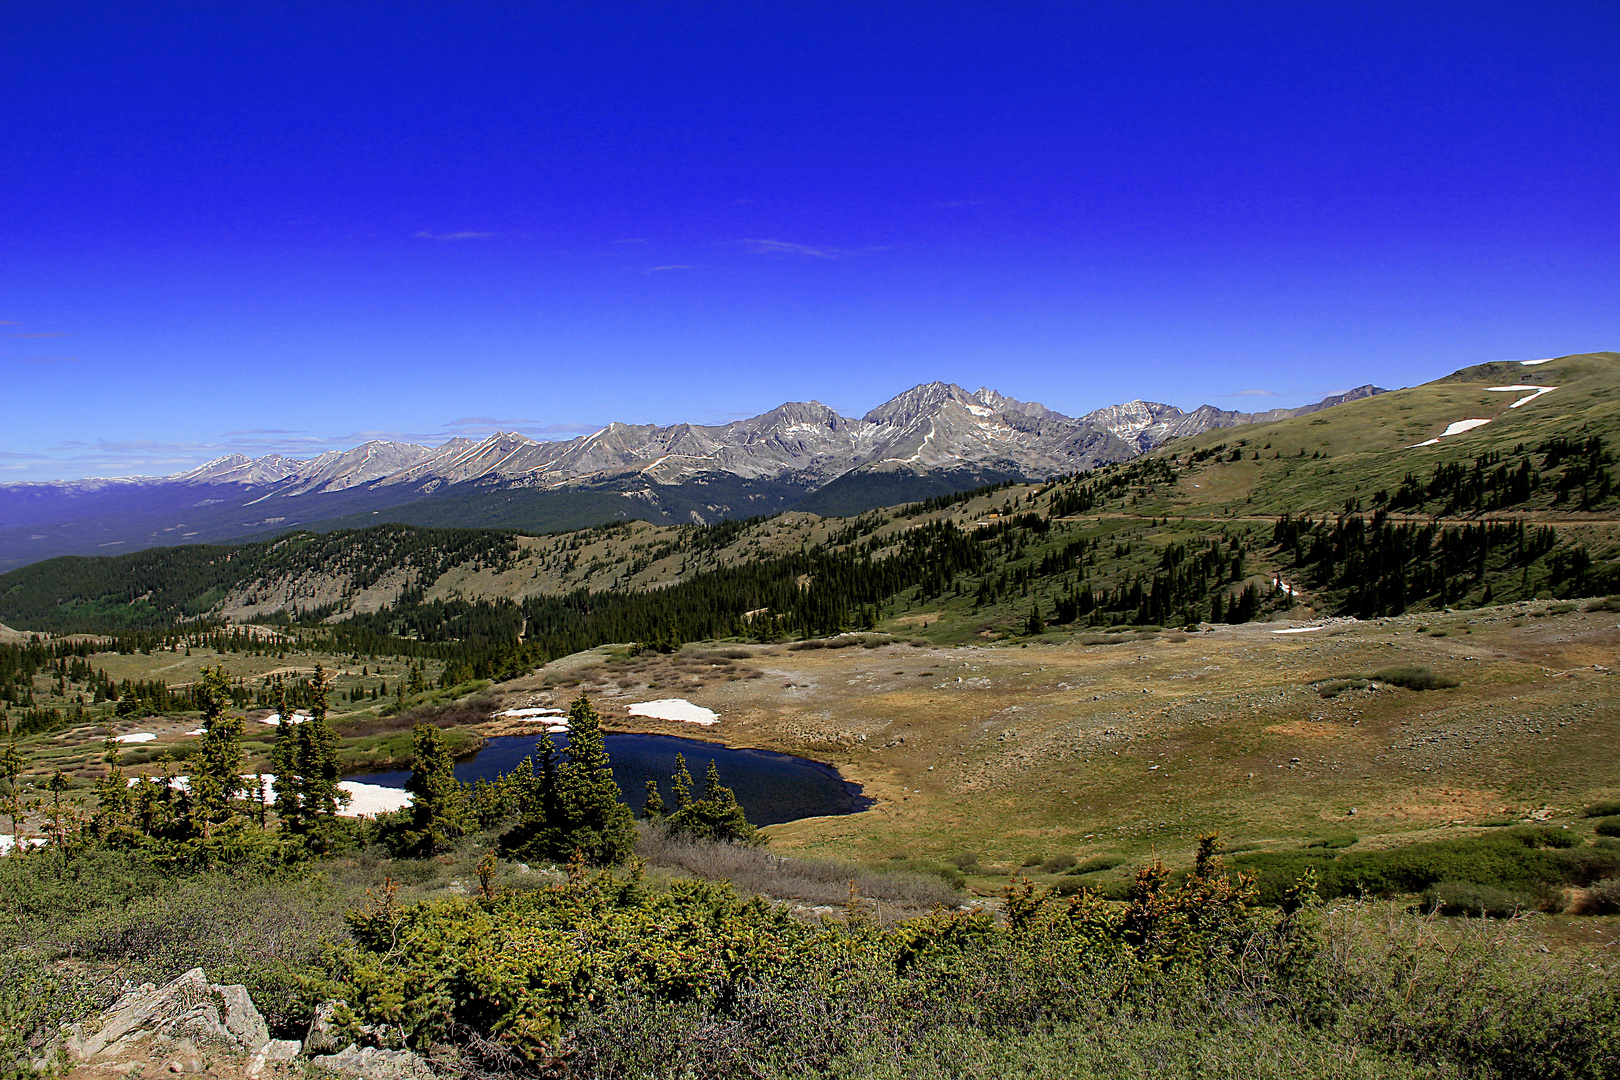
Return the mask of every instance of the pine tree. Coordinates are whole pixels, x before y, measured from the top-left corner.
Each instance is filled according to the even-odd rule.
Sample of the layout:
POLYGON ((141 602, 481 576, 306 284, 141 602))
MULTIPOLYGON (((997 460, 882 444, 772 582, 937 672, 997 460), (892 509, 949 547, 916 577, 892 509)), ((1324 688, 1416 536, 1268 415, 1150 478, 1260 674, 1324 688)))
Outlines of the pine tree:
POLYGON ((95 782, 97 809, 91 820, 91 831, 96 837, 116 843, 131 843, 135 838, 132 822, 133 797, 121 765, 121 746, 111 737, 103 742, 106 761, 109 767, 106 775, 95 782))
POLYGON ((676 759, 676 765, 672 780, 677 812, 689 806, 693 802, 692 791, 693 781, 685 763, 684 754, 678 753, 676 759))
POLYGON ((221 665, 211 668, 204 668, 195 692, 202 705, 204 733, 199 754, 189 782, 188 812, 190 832, 205 839, 234 815, 233 800, 241 789, 243 720, 226 714, 230 685, 221 665))
POLYGON ((330 683, 321 664, 317 663, 314 675, 309 685, 310 718, 297 727, 296 764, 296 785, 301 804, 301 822, 307 835, 318 836, 317 846, 325 846, 324 834, 334 825, 339 810, 349 802, 350 796, 338 786, 341 779, 341 767, 337 749, 337 736, 326 720, 330 683))
POLYGON ((14 852, 22 852, 23 844, 18 828, 18 819, 23 812, 23 803, 21 795, 20 776, 27 763, 17 749, 14 735, 8 732, 7 744, 0 751, 0 780, 4 780, 6 788, 1 806, 9 817, 10 833, 15 839, 14 852))
POLYGON ((548 771, 544 753, 549 750, 549 739, 542 739, 542 773, 523 779, 519 823, 502 838, 502 849, 513 856, 567 861, 577 856, 595 865, 610 865, 621 861, 633 851, 637 836, 633 814, 619 799, 620 791, 613 778, 598 715, 583 694, 570 706, 568 760, 548 771))
MULTIPOLYGON (((712 759, 705 776, 705 793, 702 799, 689 801, 668 818, 668 825, 673 831, 701 839, 723 842, 755 843, 758 839, 756 828, 748 822, 732 791, 721 784, 716 763, 712 759)), ((684 761, 679 766, 684 772, 684 761)))
POLYGON ((298 743, 296 728, 290 720, 284 687, 278 683, 274 691, 274 701, 278 717, 276 736, 272 751, 273 805, 282 829, 294 833, 303 833, 303 803, 300 794, 297 759, 298 743))
POLYGON ((646 797, 644 807, 644 818, 654 821, 661 819, 665 812, 665 806, 657 780, 647 780, 646 785, 646 797))
POLYGON ((448 849, 450 842, 464 832, 466 805, 465 791, 454 775, 454 763, 440 729, 430 724, 418 723, 413 728, 413 770, 404 788, 414 797, 409 813, 409 824, 394 845, 399 853, 425 857, 448 849))

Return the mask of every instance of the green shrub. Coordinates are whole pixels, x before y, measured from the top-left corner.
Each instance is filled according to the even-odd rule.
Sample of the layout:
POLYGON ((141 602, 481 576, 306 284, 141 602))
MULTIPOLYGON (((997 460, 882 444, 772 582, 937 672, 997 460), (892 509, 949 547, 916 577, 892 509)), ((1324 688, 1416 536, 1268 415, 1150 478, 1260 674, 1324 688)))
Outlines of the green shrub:
POLYGON ((1315 849, 1257 852, 1234 857, 1234 868, 1254 874, 1261 901, 1280 905, 1296 882, 1309 871, 1316 875, 1318 894, 1325 898, 1366 895, 1387 897, 1418 894, 1444 882, 1464 882, 1527 895, 1546 896, 1567 885, 1583 885, 1620 874, 1620 850, 1576 845, 1579 839, 1569 831, 1521 826, 1480 836, 1429 842, 1376 851, 1315 849))
POLYGON ((1594 884, 1589 890, 1582 910, 1582 914, 1597 915, 1613 915, 1620 914, 1620 878, 1611 878, 1594 884))
POLYGON ((1396 666, 1373 672, 1371 679, 1417 691, 1445 688, 1459 687, 1460 682, 1452 677, 1438 674, 1425 667, 1415 666, 1396 666))
POLYGON ((1114 855, 1102 855, 1086 859, 1073 866, 1069 871, 1069 876, 1079 876, 1109 870, 1124 864, 1127 860, 1124 856, 1114 855))
POLYGON ((1507 830, 1503 835, 1531 847, 1539 847, 1565 849, 1577 846, 1580 842, 1580 838, 1568 829, 1556 829, 1544 826, 1518 825, 1507 830))
POLYGON ((1534 901, 1523 893, 1508 891, 1469 882, 1448 881, 1437 884, 1423 893, 1421 903, 1424 910, 1452 916, 1464 915, 1478 917, 1506 918, 1535 907, 1534 901))
POLYGON ((1369 685, 1367 681, 1359 678, 1353 679, 1340 679, 1332 680, 1318 687, 1318 695, 1325 699, 1331 699, 1348 690, 1357 689, 1363 689, 1369 685))
POLYGON ((1620 815, 1602 819, 1597 822, 1594 830, 1597 835, 1608 837, 1620 837, 1620 815))
POLYGON ((1323 848, 1336 849, 1350 847, 1359 841, 1359 835, 1348 831, 1340 830, 1329 833, 1323 837, 1309 841, 1303 847, 1310 848, 1323 848))
POLYGON ((1620 801, 1614 800, 1605 800, 1588 805, 1583 811, 1583 816, 1588 818, 1620 815, 1620 801))
POLYGON ((1051 874, 1067 871, 1076 866, 1078 860, 1075 856, 1066 854, 1052 857, 1040 863, 1040 868, 1043 872, 1051 874))

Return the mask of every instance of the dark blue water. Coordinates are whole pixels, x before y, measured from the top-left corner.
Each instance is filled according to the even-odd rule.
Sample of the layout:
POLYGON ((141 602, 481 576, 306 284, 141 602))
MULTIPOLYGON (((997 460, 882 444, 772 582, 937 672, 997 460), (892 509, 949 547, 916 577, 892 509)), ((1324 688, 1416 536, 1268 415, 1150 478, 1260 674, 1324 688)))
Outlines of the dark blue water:
MULTIPOLYGON (((670 781, 677 753, 683 754, 694 781, 694 793, 701 798, 705 773, 711 758, 716 763, 722 783, 733 790, 752 825, 763 826, 814 816, 847 814, 867 809, 875 801, 862 795, 860 785, 846 781, 831 766, 786 754, 754 749, 738 749, 672 736, 640 734, 608 734, 604 740, 623 799, 639 815, 644 807, 647 780, 657 780, 667 807, 675 803, 670 781)), ((534 755, 539 736, 491 737, 479 753, 455 766, 456 778, 469 784, 479 779, 492 780, 517 768, 525 757, 534 755)), ((389 787, 403 787, 410 774, 408 770, 359 774, 346 778, 389 787)), ((567 750, 567 734, 550 735, 559 752, 567 750)))

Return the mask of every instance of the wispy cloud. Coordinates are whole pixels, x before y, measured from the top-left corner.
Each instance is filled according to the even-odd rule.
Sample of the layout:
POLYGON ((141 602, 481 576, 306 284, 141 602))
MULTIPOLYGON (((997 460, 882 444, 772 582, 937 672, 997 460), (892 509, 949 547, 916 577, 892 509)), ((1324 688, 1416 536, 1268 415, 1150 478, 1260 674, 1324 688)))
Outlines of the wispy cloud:
POLYGON ((0 326, 21 325, 17 321, 9 320, 0 320, 0 326))
POLYGON ((81 362, 78 357, 41 355, 16 359, 16 363, 35 365, 46 365, 81 362))
POLYGON ((1277 397, 1282 396, 1277 392, 1264 389, 1246 389, 1230 393, 1217 395, 1217 397, 1225 398, 1248 397, 1277 397))
POLYGON ((491 417, 477 416, 479 417, 463 417, 447 422, 444 426, 451 430, 469 428, 486 429, 491 430, 501 425, 511 424, 516 425, 533 424, 537 421, 527 419, 509 420, 503 420, 491 417))
POLYGON ((424 230, 416 233, 415 238, 449 242, 492 238, 496 236, 495 232, 473 231, 462 231, 439 233, 424 230))
POLYGON ((72 336, 66 332, 25 332, 21 333, 12 333, 7 336, 19 339, 35 339, 58 338, 72 336))
POLYGON ((790 256, 825 259, 835 259, 857 254, 856 252, 834 247, 820 247, 771 239, 751 239, 745 238, 736 242, 757 254, 790 256))
POLYGON ((695 268, 691 265, 687 264, 670 264, 651 267, 641 272, 645 275, 664 272, 690 269, 695 268))

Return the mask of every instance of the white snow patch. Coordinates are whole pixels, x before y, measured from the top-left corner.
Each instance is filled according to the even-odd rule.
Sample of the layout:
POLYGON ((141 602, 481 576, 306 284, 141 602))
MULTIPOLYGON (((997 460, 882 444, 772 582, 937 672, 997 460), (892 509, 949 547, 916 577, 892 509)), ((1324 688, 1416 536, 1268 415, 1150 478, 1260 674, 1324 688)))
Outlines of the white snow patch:
POLYGON ((206 729, 200 728, 186 731, 184 735, 191 736, 198 736, 206 734, 206 729))
POLYGON ((555 716, 564 714, 564 710, 553 708, 530 707, 508 709, 494 714, 498 717, 505 717, 517 719, 529 719, 539 717, 555 716))
POLYGON ((380 813, 397 811, 411 805, 413 796, 401 788, 394 788, 352 781, 341 781, 339 788, 351 794, 350 804, 340 812, 342 817, 374 816, 380 813))
POLYGON ((1523 387, 1520 389, 1533 389, 1534 392, 1512 403, 1509 408, 1513 410, 1533 401, 1537 398, 1545 394, 1557 389, 1557 387, 1546 386, 1548 387, 1523 387))
MULTIPOLYGON (((307 713, 296 712, 288 718, 288 722, 295 725, 303 723, 311 719, 311 715, 307 713)), ((281 719, 281 715, 273 713, 266 717, 259 720, 261 724, 272 726, 278 725, 281 719)))
POLYGON ((1523 366, 1531 366, 1543 364, 1550 362, 1555 358, 1547 358, 1545 359, 1518 361, 1523 366))
POLYGON ((633 704, 627 707, 630 716, 642 716, 678 722, 685 722, 708 726, 718 723, 719 715, 715 712, 703 707, 697 706, 686 700, 678 699, 663 699, 633 704))
POLYGON ((155 740, 158 737, 152 733, 133 733, 115 737, 113 741, 122 744, 134 744, 150 742, 155 740))
MULTIPOLYGON (((413 797, 402 788, 395 788, 355 781, 340 781, 337 787, 351 795, 350 803, 338 812, 341 817, 373 816, 379 813, 395 811, 411 805, 413 797)), ((244 774, 241 778, 250 797, 262 775, 266 800, 274 799, 274 774, 260 774, 244 774)), ((179 791, 189 791, 189 777, 176 775, 170 785, 179 791)), ((141 781, 141 777, 130 777, 127 783, 132 786, 141 781)))
MULTIPOLYGON (((9 834, 0 834, 0 855, 9 854, 17 844, 15 838, 9 834)), ((47 839, 38 837, 31 837, 25 839, 26 845, 37 847, 45 845, 47 839)))
POLYGON ((566 733, 570 730, 567 724, 550 725, 546 729, 547 733, 553 734, 566 733))
POLYGON ((1453 422, 1437 437, 1406 447, 1413 448, 1436 444, 1442 438, 1472 430, 1491 422, 1489 418, 1474 418, 1453 422))
POLYGON ((1284 634, 1288 635, 1319 631, 1325 629, 1325 626, 1305 626, 1307 627, 1286 628, 1269 631, 1274 634, 1284 634))

